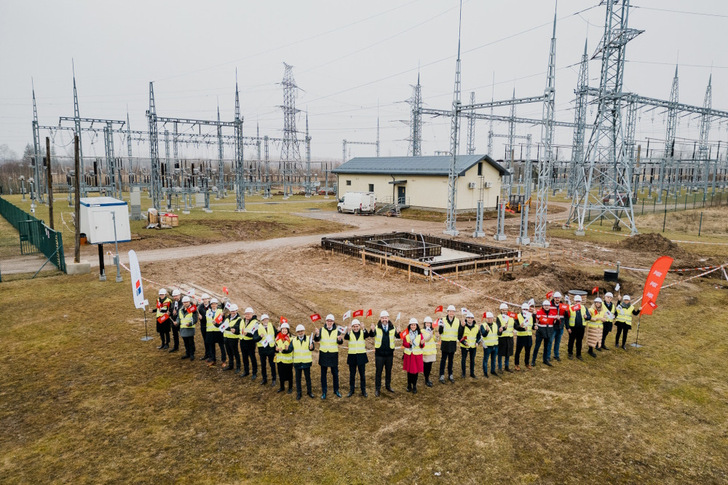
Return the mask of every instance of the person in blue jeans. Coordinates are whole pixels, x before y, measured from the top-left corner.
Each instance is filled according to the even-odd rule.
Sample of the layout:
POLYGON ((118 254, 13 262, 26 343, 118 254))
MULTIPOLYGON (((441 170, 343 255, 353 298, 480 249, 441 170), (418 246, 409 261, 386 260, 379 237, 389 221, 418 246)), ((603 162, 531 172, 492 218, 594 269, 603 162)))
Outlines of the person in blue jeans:
POLYGON ((488 360, 490 357, 491 363, 490 367, 492 375, 497 376, 496 369, 496 357, 498 353, 499 340, 498 325, 492 312, 486 312, 486 321, 482 323, 480 331, 481 331, 481 342, 484 348, 483 367, 483 372, 485 377, 488 378, 488 374, 487 370, 488 366, 488 360))
MULTIPOLYGON (((551 307, 555 309, 559 318, 554 320, 553 327, 553 355, 555 360, 560 362, 560 344, 564 332, 565 322, 567 322, 569 317, 568 313, 569 313, 568 305, 562 302, 562 294, 559 292, 554 292, 551 302, 551 307)), ((551 350, 549 350, 549 362, 551 359, 551 350)))
POLYGON ((537 328, 535 344, 532 356, 531 366, 535 366, 538 352, 542 342, 544 342, 543 363, 548 366, 553 366, 550 362, 549 358, 553 336, 553 322, 557 317, 557 313, 555 309, 551 308, 551 302, 547 300, 543 300, 542 307, 536 314, 536 324, 537 328))

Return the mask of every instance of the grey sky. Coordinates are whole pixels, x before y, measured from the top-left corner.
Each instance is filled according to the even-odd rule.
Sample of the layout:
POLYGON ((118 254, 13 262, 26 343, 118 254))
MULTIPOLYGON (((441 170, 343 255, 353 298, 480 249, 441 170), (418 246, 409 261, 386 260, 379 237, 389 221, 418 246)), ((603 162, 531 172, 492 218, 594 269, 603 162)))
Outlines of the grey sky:
MULTIPOLYGON (((0 0, 0 142, 19 153, 32 139, 31 75, 34 79, 41 125, 57 125, 59 116, 73 116, 71 58, 75 60, 81 116, 125 120, 128 105, 132 128, 145 131, 149 81, 154 81, 159 115, 214 119, 218 100, 223 119, 232 119, 236 67, 246 134, 253 135, 258 121, 262 134, 281 137, 283 61, 295 66, 294 75, 301 89, 297 107, 309 110, 313 159, 341 159, 341 140, 374 141, 377 113, 381 116, 382 155, 405 155, 407 147, 409 109, 406 103, 420 68, 425 105, 446 110, 452 101, 457 34, 457 0, 271 1, 22 1, 0 0)), ((721 0, 634 0, 630 26, 647 31, 629 45, 624 88, 645 95, 668 99, 675 62, 680 61, 680 101, 701 106, 712 63, 714 108, 728 109, 728 53, 727 45, 728 2, 721 0)), ((553 0, 465 0, 463 10, 463 99, 474 89, 478 100, 509 98, 515 87, 517 97, 543 93, 554 4, 553 0)), ((560 0, 558 9, 557 44, 557 119, 573 121, 571 109, 579 61, 587 34, 591 54, 603 32, 604 9, 597 0, 560 0)), ((448 149, 449 121, 426 119, 423 135, 423 153, 448 149)), ((662 112, 642 112, 637 137, 664 137, 662 112)), ((84 155, 104 155, 101 136, 84 135, 84 155)), ((682 118, 677 137, 697 137, 697 120, 682 118)), ((483 122, 476 127, 476 151, 486 152, 488 126, 483 122)), ((69 136, 58 134, 54 140, 58 154, 72 153, 69 136)), ((728 141, 728 123, 714 124, 710 139, 728 141)), ((215 149, 181 148, 181 155, 216 157, 215 149)), ((541 117, 541 105, 518 107, 518 116, 541 117)), ((571 144, 571 129, 557 129, 556 143, 571 144)), ((353 146, 349 155, 373 155, 374 147, 353 146)), ((518 133, 539 137, 538 127, 518 127, 518 133)), ((149 156, 145 145, 134 143, 134 156, 149 156)), ((589 65, 593 86, 598 78, 598 60, 589 65)), ((497 140, 495 156, 503 157, 502 140, 497 140)), ((281 147, 271 146, 271 156, 277 159, 281 147)), ((506 133, 507 126, 496 123, 495 132, 506 133)), ((303 131, 302 115, 297 126, 303 131)))

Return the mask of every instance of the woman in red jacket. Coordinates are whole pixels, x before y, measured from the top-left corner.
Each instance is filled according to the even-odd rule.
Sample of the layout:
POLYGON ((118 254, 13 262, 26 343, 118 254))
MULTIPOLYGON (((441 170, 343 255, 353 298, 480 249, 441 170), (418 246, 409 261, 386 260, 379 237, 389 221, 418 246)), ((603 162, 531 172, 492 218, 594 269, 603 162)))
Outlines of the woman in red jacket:
POLYGON ((403 358, 403 369, 408 373, 408 381, 407 392, 417 393, 417 386, 418 374, 424 370, 423 357, 423 349, 425 346, 425 339, 420 330, 417 319, 411 317, 408 329, 402 332, 402 339, 404 355, 403 358))

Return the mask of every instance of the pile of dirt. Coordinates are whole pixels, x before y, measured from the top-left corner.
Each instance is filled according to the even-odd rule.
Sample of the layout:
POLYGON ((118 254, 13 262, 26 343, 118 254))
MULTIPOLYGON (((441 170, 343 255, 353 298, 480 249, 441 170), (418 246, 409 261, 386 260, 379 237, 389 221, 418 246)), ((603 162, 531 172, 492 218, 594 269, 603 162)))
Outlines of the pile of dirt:
POLYGON ((544 280, 553 289, 563 292, 573 289, 589 291, 596 286, 603 288, 605 285, 601 275, 592 275, 577 269, 559 264, 545 264, 538 262, 534 262, 524 266, 521 270, 512 273, 517 279, 538 278, 544 280))
POLYGON ((619 243, 618 247, 625 249, 644 252, 651 252, 656 253, 682 256, 686 253, 680 246, 658 233, 647 233, 645 234, 638 234, 625 239, 619 243))

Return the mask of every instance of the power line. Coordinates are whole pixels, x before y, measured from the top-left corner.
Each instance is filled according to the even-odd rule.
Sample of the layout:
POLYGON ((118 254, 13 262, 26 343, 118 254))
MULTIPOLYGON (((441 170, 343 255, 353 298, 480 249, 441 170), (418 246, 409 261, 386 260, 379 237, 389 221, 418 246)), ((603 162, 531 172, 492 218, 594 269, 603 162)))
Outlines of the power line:
POLYGON ((653 7, 648 7, 633 5, 632 8, 639 9, 657 11, 689 15, 704 16, 708 17, 721 18, 728 18, 728 15, 704 12, 700 12, 686 11, 653 7))

